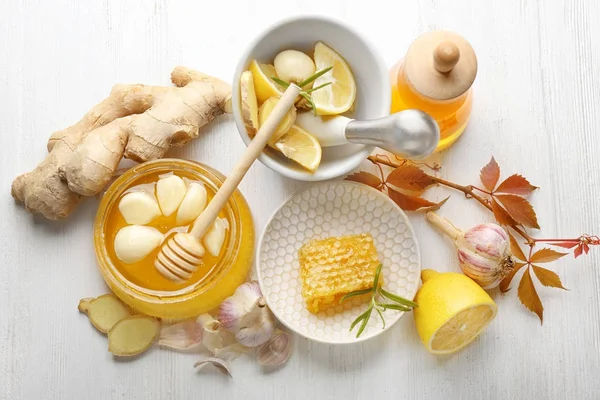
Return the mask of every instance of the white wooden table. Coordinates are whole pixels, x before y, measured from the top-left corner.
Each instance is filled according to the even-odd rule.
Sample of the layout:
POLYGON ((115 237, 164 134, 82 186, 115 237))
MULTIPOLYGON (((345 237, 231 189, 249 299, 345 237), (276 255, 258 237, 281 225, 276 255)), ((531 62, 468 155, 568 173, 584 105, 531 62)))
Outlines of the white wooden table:
MULTIPOLYGON (((174 65, 185 65, 230 80, 239 55, 253 36, 278 18, 309 12, 338 17, 357 27, 378 45, 389 65, 401 58, 412 40, 421 32, 437 28, 455 30, 469 39, 478 53, 480 69, 476 83, 473 119, 463 138, 442 156, 442 176, 464 183, 477 183, 478 169, 494 155, 505 173, 522 173, 542 189, 532 197, 545 236, 570 236, 600 232, 600 170, 596 156, 600 151, 600 7, 595 0, 516 1, 442 0, 394 1, 385 0, 271 1, 217 1, 137 0, 133 1, 5 0, 0 3, 0 207, 0 399, 8 399, 306 399, 483 399, 597 399, 600 392, 600 248, 575 262, 570 256, 552 265, 570 291, 541 289, 545 309, 545 325, 520 305, 514 290, 507 295, 493 294, 500 308, 498 318, 474 344, 447 359, 431 356, 421 347, 410 315, 377 339, 352 347, 326 346, 297 338, 293 356, 283 370, 266 373, 250 360, 240 359, 233 363, 234 380, 209 371, 196 374, 192 366, 197 357, 155 349, 133 361, 115 361, 106 350, 107 342, 76 310, 78 299, 107 291, 94 262, 91 228, 98 200, 87 201, 68 221, 51 223, 27 214, 8 194, 13 177, 34 167, 46 154, 45 143, 50 133, 76 121, 117 82, 167 84, 174 65)), ((245 148, 230 117, 223 117, 203 132, 202 137, 174 155, 196 159, 228 172, 245 148)), ((241 185, 254 213, 257 232, 261 232, 268 217, 287 195, 305 184, 285 179, 258 163, 241 185)), ((434 233, 419 214, 411 216, 423 250, 423 266, 443 270, 458 269, 450 244, 434 233)), ((455 193, 442 211, 464 227, 492 219, 489 213, 455 193)), ((435 188, 428 196, 439 199, 447 191, 435 188)))

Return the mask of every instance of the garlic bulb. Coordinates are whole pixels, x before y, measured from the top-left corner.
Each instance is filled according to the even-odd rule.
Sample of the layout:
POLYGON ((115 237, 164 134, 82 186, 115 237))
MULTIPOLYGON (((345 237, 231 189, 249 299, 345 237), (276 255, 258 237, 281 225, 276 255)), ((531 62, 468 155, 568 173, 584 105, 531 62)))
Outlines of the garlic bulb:
POLYGON ((227 299, 221 304, 218 319, 226 330, 234 334, 237 341, 241 344, 248 347, 257 347, 268 341, 273 335, 275 328, 275 323, 257 282, 252 281, 243 284, 237 288, 233 295, 227 299))
POLYGON ((274 66, 278 77, 283 80, 289 82, 299 83, 305 80, 314 74, 316 69, 315 64, 309 56, 302 52, 295 50, 285 50, 276 55, 274 62, 274 66))
POLYGON ((259 363, 264 366, 279 366, 284 364, 289 358, 291 353, 292 345, 291 335, 288 333, 277 329, 277 332, 265 343, 258 347, 257 352, 257 359, 259 363))
POLYGON ((501 226, 491 223, 480 224, 464 232, 455 227, 448 219, 441 217, 433 212, 427 212, 427 219, 437 228, 453 240, 457 248, 460 267, 464 274, 468 276, 485 289, 490 289, 495 287, 513 270, 515 261, 510 249, 510 240, 508 234, 501 226))

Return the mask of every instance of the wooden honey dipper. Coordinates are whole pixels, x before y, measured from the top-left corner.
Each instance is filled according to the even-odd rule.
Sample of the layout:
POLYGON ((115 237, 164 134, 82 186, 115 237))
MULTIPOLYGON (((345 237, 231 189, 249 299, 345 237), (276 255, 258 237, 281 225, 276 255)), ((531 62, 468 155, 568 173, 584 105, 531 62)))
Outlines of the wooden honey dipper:
POLYGON ((205 249, 200 242, 236 189, 250 167, 261 153, 279 124, 294 103, 301 90, 298 86, 291 84, 284 93, 263 125, 250 143, 240 159, 206 208, 195 220, 189 233, 177 233, 163 245, 155 261, 155 267, 165 277, 176 282, 181 282, 190 278, 192 274, 199 266, 205 253, 205 249))

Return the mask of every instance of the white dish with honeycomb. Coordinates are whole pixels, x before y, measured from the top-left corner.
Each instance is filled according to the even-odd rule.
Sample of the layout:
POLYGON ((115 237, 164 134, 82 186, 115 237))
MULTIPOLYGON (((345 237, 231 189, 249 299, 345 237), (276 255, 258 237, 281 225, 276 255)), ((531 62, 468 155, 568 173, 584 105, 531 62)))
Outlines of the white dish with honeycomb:
POLYGON ((293 194, 277 209, 268 222, 259 241, 257 256, 257 273, 261 289, 272 312, 288 328, 309 339, 330 344, 342 344, 360 342, 376 336, 389 328, 403 316, 404 312, 388 310, 383 313, 387 324, 383 330, 381 318, 374 314, 360 337, 356 338, 357 327, 351 333, 349 329, 354 319, 367 309, 367 301, 352 298, 341 304, 315 314, 308 311, 301 293, 302 285, 299 272, 298 249, 309 240, 363 233, 370 233, 373 237, 381 263, 384 289, 408 299, 413 299, 418 288, 420 276, 420 252, 413 229, 405 213, 384 194, 363 184, 346 181, 332 181, 312 185, 293 194))

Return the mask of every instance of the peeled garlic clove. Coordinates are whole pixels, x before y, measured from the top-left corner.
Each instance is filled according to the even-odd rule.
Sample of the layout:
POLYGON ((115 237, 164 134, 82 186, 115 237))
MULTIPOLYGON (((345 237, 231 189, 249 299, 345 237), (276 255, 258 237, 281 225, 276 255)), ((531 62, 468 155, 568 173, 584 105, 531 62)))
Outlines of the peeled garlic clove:
POLYGON ((159 206, 164 216, 169 216, 174 212, 175 212, 180 205, 186 193, 187 187, 184 181, 178 176, 172 175, 159 179, 156 185, 156 193, 159 206))
POLYGON ((179 207, 176 219, 176 223, 179 225, 187 224, 194 220, 203 211, 206 206, 207 200, 207 191, 203 185, 196 183, 190 183, 187 191, 179 207))
POLYGON ((79 311, 87 315, 92 325, 100 332, 105 333, 109 331, 116 323, 125 318, 130 316, 130 312, 121 301, 111 294, 107 294, 94 298, 87 298, 80 300, 78 307, 79 311))
POLYGON ((215 357, 211 357, 198 361, 193 366, 199 370, 208 365, 212 365, 216 368, 221 372, 231 378, 232 377, 229 366, 228 366, 227 362, 221 359, 215 357))
POLYGON ((259 363, 264 366, 279 366, 285 364, 291 355, 292 343, 291 335, 288 333, 277 329, 277 332, 265 343, 257 348, 257 359, 259 363))
POLYGON ((146 257, 162 243, 164 237, 162 233, 155 228, 139 225, 132 225, 124 227, 117 232, 114 242, 114 249, 117 256, 124 264, 131 264, 140 261, 146 257))
POLYGON ((221 304, 219 312, 219 321, 222 323, 226 330, 234 334, 237 341, 241 344, 248 347, 256 347, 264 343, 271 338, 275 329, 275 323, 272 315, 266 304, 265 300, 256 281, 245 283, 238 287, 232 296, 227 299, 221 304))
POLYGON ((203 242, 204 246, 209 253, 215 257, 219 255, 226 236, 226 231, 228 228, 228 223, 226 219, 221 218, 217 218, 213 225, 203 238, 203 242))
POLYGON ((302 52, 295 50, 285 50, 276 55, 274 62, 274 66, 278 77, 283 80, 289 82, 300 83, 313 75, 316 69, 315 64, 309 56, 302 52))
POLYGON ((109 347, 109 351, 115 355, 120 356, 133 356, 141 353, 147 350, 154 343, 160 332, 160 323, 154 318, 147 316, 138 315, 126 318, 116 323, 108 333, 109 347))
POLYGON ((120 201, 118 207, 127 224, 136 224, 143 225, 149 223, 157 217, 161 215, 161 212, 157 202, 152 196, 144 192, 133 192, 126 194, 120 201))

